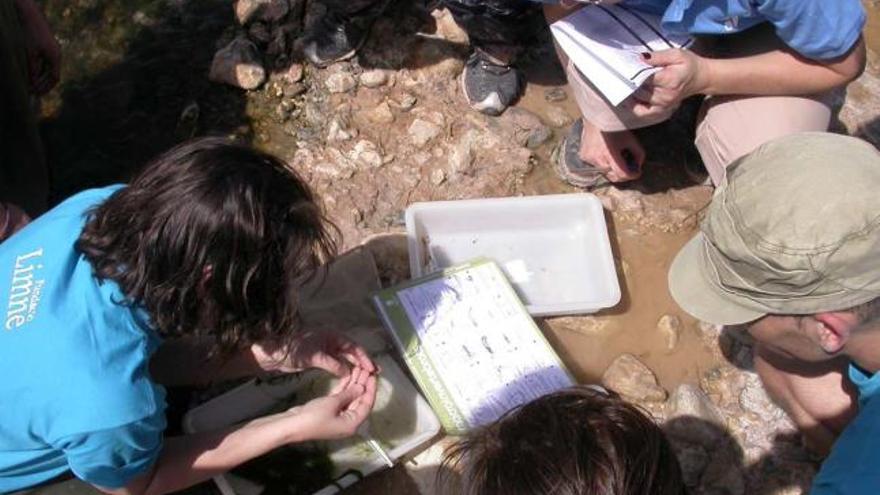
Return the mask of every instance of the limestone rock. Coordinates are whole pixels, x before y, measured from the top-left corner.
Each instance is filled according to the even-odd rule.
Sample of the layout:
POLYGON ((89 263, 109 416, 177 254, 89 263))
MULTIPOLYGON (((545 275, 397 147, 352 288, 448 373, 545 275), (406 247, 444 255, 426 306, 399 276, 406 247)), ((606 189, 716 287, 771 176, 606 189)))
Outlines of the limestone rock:
POLYGON ((287 98, 292 98, 300 95, 306 92, 307 88, 301 83, 292 83, 287 85, 283 89, 283 96, 287 98))
POLYGON ((701 382, 701 386, 712 399, 721 409, 728 413, 736 412, 740 407, 739 398, 745 382, 744 374, 732 367, 728 366, 724 366, 711 369, 703 375, 701 382))
POLYGON ((546 109, 545 113, 548 123, 553 127, 561 128, 569 126, 573 121, 573 119, 565 109, 556 105, 549 105, 546 109))
POLYGON ((858 79, 847 86, 844 104, 840 110, 839 118, 848 133, 864 139, 877 146, 880 142, 880 122, 877 118, 880 101, 877 97, 880 92, 880 78, 875 54, 869 51, 869 63, 868 68, 858 79))
POLYGON ((516 107, 510 107, 502 116, 498 118, 499 123, 507 132, 511 134, 514 140, 517 144, 531 148, 536 148, 548 140, 552 134, 548 127, 544 125, 538 116, 531 112, 522 108, 516 107))
POLYGON ((430 177, 431 183, 436 186, 441 185, 446 179, 446 175, 444 169, 437 168, 432 171, 430 177))
POLYGON ((388 75, 387 71, 380 69, 373 69, 361 73, 359 77, 360 84, 368 88, 375 88, 383 86, 388 82, 388 75))
POLYGON ((454 19, 449 10, 445 9, 435 9, 432 15, 436 20, 437 34, 444 39, 455 44, 469 44, 468 35, 454 19))
POLYGON ((304 75, 304 68, 302 64, 296 63, 292 63, 288 68, 283 77, 290 83, 298 83, 303 79, 304 75))
POLYGON ((607 209, 624 213, 632 213, 638 215, 642 214, 644 210, 643 194, 638 191, 632 190, 622 190, 615 187, 610 187, 605 189, 603 197, 608 199, 607 209))
POLYGON ((408 111, 415 107, 418 100, 415 95, 407 92, 404 92, 399 94, 392 99, 393 104, 398 108, 403 111, 408 111))
POLYGON ((594 336, 601 335, 607 332, 609 321, 604 318, 600 318, 592 316, 574 316, 570 317, 557 317, 547 320, 551 327, 555 329, 559 329, 589 336, 594 336))
POLYGON ((359 140, 349 154, 349 158, 355 162, 362 165, 373 168, 379 168, 383 163, 383 158, 376 144, 367 140, 359 140))
POLYGON ((562 101, 567 99, 567 94, 562 87, 554 87, 545 89, 544 93, 544 97, 546 101, 551 102, 557 102, 562 101))
POLYGON ((338 142, 350 140, 355 136, 350 130, 344 128, 343 124, 337 119, 332 119, 328 127, 327 136, 327 140, 331 142, 338 142))
POLYGON ((315 160, 314 153, 310 150, 306 148, 298 148, 294 153, 292 159, 289 161, 292 168, 300 172, 309 170, 314 166, 315 160))
POLYGON ((239 23, 243 25, 256 20, 268 22, 277 22, 281 20, 288 14, 290 7, 288 0, 237 0, 234 7, 236 17, 239 23))
POLYGON ((658 331, 664 336, 666 343, 666 350, 671 352, 677 347, 680 337, 682 323, 679 317, 675 315, 666 314, 661 317, 657 324, 658 331))
POLYGON ((476 131, 471 130, 465 133, 454 146, 449 157, 449 167, 452 174, 457 177, 470 175, 472 172, 475 158, 474 154, 475 142, 477 138, 476 131))
POLYGON ((629 399, 636 401, 661 402, 666 399, 667 393, 658 383, 655 374, 634 356, 630 354, 623 354, 614 360, 604 373, 602 379, 602 384, 606 387, 629 399))
POLYGON ((356 171, 357 167, 345 154, 338 149, 329 147, 324 150, 329 162, 321 163, 315 165, 315 171, 321 174, 334 178, 349 178, 353 176, 356 171))
POLYGON ((667 422, 665 426, 668 435, 672 437, 709 448, 716 444, 719 439, 723 434, 725 427, 717 408, 699 387, 689 384, 681 384, 673 393, 667 404, 667 422))
POLYGON ((407 130, 414 145, 420 148, 442 133, 442 128, 436 124, 420 118, 416 118, 407 130))
POLYGON ((742 408, 753 413, 758 417, 767 420, 777 418, 784 415, 780 408, 773 403, 767 394, 756 373, 745 373, 745 384, 739 398, 739 402, 742 408))
POLYGON ((244 38, 236 38, 225 47, 215 53, 209 73, 209 79, 213 81, 227 84, 244 89, 249 90, 259 87, 266 79, 266 72, 262 64, 260 55, 254 43, 244 38))
POLYGON ((350 73, 344 72, 336 72, 328 76, 325 82, 325 86, 330 93, 343 93, 351 91, 358 84, 350 73))
POLYGON ((393 122, 395 118, 388 103, 384 101, 378 105, 366 114, 367 119, 374 123, 383 124, 389 124, 393 122))

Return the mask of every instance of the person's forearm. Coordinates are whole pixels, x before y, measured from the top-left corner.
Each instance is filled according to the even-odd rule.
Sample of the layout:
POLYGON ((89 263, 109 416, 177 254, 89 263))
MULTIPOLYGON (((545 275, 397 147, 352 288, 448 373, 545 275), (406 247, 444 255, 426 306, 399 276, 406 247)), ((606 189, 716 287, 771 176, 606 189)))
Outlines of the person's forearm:
POLYGON ((860 75, 865 65, 865 48, 864 43, 861 38, 846 55, 824 64, 804 58, 790 51, 777 50, 753 56, 727 59, 704 59, 707 75, 705 84, 700 93, 712 95, 809 95, 822 93, 846 84, 860 75))
POLYGON ((156 495, 174 492, 199 483, 286 444, 308 440, 306 433, 296 426, 296 418, 288 413, 281 413, 252 421, 242 425, 222 430, 165 439, 161 454, 151 472, 137 479, 125 487, 117 490, 101 489, 107 493, 118 495, 156 495))
POLYGON ((145 491, 145 495, 157 495, 173 492, 206 480, 215 475, 229 470, 245 462, 286 444, 303 441, 307 438, 303 432, 281 434, 283 421, 290 421, 290 418, 273 417, 255 421, 233 430, 167 439, 153 476, 145 491))

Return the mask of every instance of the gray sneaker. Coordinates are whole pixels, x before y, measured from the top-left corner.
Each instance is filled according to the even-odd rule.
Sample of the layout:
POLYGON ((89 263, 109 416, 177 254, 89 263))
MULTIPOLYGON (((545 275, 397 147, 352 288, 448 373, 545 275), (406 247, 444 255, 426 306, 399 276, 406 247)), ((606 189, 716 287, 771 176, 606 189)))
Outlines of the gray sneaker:
POLYGON ((463 93, 470 106, 476 110, 488 115, 495 116, 499 115, 520 96, 522 89, 521 77, 519 71, 514 67, 497 63, 481 51, 476 50, 467 61, 461 76, 461 82, 463 93))
POLYGON ((558 176, 564 181, 579 188, 592 189, 610 184, 602 170, 580 159, 579 154, 583 124, 582 119, 578 119, 572 125, 568 133, 553 153, 551 158, 558 176))

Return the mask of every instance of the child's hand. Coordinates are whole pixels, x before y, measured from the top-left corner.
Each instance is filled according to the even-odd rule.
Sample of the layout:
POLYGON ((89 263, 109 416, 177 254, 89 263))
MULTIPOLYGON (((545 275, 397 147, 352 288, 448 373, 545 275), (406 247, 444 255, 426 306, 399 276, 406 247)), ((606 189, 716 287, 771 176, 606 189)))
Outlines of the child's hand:
POLYGON ((348 437, 356 433, 357 429, 367 418, 373 407, 376 398, 377 382, 376 376, 358 366, 352 370, 348 379, 342 381, 336 389, 327 396, 315 399, 301 406, 295 407, 283 413, 295 422, 298 434, 290 441, 320 440, 335 439, 348 437))
POLYGON ((322 369, 338 377, 346 377, 352 368, 360 367, 370 374, 377 370, 364 348, 338 333, 326 331, 306 332, 299 337, 288 347, 270 349, 257 345, 253 347, 263 369, 267 371, 278 371, 286 373, 298 372, 310 368, 322 369))

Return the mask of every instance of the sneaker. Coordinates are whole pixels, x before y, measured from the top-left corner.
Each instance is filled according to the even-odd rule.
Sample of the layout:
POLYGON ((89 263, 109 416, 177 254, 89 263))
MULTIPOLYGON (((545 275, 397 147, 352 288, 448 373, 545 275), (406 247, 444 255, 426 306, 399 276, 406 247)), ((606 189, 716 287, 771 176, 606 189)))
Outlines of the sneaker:
POLYGON ((391 0, 384 0, 366 10, 355 15, 347 15, 336 12, 329 11, 313 26, 305 37, 303 47, 303 53, 315 66, 322 67, 353 57, 365 42, 373 23, 389 4, 391 0))
POLYGON ((602 170, 580 159, 579 154, 583 124, 582 120, 578 119, 574 123, 560 145, 555 149, 551 158, 558 176, 564 181, 579 188, 592 189, 610 184, 602 170))
POLYGON ((476 110, 488 115, 495 116, 499 115, 520 96, 522 89, 521 78, 517 69, 511 66, 498 63, 480 50, 476 50, 467 61, 461 76, 462 90, 470 106, 476 110))

